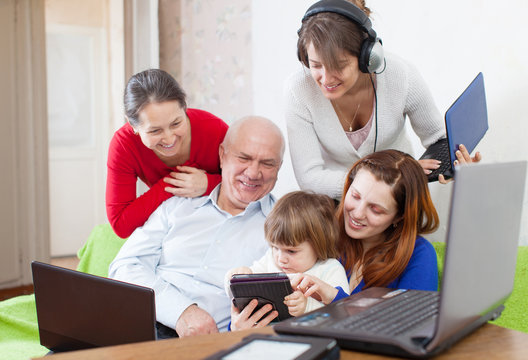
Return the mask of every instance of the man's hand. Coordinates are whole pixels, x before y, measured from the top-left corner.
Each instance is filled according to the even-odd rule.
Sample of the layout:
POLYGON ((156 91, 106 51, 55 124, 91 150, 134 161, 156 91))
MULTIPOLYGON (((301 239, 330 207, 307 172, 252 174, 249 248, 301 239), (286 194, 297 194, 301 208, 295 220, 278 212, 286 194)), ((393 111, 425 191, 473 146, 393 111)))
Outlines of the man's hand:
POLYGON ((231 307, 231 330, 233 331, 254 328, 259 328, 267 326, 272 320, 278 316, 277 310, 271 311, 273 307, 269 304, 264 305, 263 307, 253 313, 258 304, 257 300, 253 298, 241 312, 232 304, 231 307))
POLYGON ((211 315, 204 310, 193 304, 186 309, 181 315, 176 324, 176 328, 175 329, 179 337, 184 337, 205 334, 217 333, 218 331, 217 325, 211 315))

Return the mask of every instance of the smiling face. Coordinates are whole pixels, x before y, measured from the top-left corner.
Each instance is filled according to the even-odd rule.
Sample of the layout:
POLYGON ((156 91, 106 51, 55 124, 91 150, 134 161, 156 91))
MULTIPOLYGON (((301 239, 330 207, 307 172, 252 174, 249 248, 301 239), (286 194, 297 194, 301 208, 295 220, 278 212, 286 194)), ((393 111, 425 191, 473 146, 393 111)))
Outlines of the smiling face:
POLYGON ((390 186, 384 182, 376 179, 368 170, 363 169, 359 170, 347 192, 344 201, 344 222, 345 230, 348 236, 354 239, 361 240, 364 248, 366 250, 378 244, 384 240, 383 232, 395 221, 397 213, 397 204, 393 196, 392 190, 390 186))
POLYGON ((338 61, 340 65, 340 70, 331 70, 323 64, 321 58, 311 43, 307 46, 308 61, 312 78, 313 78, 326 98, 330 100, 335 100, 350 92, 354 92, 361 82, 358 81, 362 73, 359 69, 358 58, 352 55, 342 52, 338 61))
POLYGON ((299 273, 303 273, 312 268, 318 259, 316 254, 313 248, 308 241, 305 241, 296 246, 288 246, 275 243, 271 243, 272 254, 276 266, 284 272, 288 274, 299 273))
POLYGON ((253 121, 249 120, 240 125, 232 136, 226 135, 230 140, 222 144, 219 149, 222 172, 222 182, 218 199, 219 207, 233 215, 244 211, 249 203, 260 199, 270 192, 276 183, 278 172, 282 163, 282 156, 284 144, 279 130, 262 121, 253 121))
POLYGON ((184 109, 182 109, 177 101, 168 101, 157 103, 149 103, 140 111, 138 117, 139 125, 133 128, 139 135, 144 145, 155 152, 160 159, 164 160, 180 156, 186 153, 190 145, 190 125, 184 109))

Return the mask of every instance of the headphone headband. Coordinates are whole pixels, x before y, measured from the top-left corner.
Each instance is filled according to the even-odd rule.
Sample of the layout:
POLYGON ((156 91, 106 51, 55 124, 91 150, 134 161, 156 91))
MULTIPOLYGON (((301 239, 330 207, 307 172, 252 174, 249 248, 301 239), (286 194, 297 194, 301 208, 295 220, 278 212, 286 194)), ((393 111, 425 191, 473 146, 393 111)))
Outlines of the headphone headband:
MULTIPOLYGON (((364 73, 375 73, 383 72, 384 68, 385 62, 381 40, 377 38, 377 34, 372 28, 372 24, 368 16, 356 5, 346 0, 321 0, 309 7, 302 19, 303 25, 306 19, 320 13, 327 12, 335 13, 343 16, 359 26, 368 36, 362 43, 358 60, 359 69, 364 73)), ((301 59, 299 51, 298 58, 301 59)), ((300 34, 301 27, 298 34, 300 34)))
POLYGON ((377 37, 376 33, 372 28, 372 23, 368 16, 358 7, 354 4, 346 0, 321 0, 309 7, 302 19, 302 22, 308 18, 322 12, 329 12, 336 13, 345 17, 354 22, 362 28, 369 38, 373 40, 377 37))

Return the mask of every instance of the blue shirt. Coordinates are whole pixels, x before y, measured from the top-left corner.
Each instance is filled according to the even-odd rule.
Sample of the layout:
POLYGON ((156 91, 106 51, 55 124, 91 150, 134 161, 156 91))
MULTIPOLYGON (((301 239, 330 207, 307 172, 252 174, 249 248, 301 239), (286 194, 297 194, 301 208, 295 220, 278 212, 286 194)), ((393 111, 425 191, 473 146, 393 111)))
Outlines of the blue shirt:
POLYGON ((264 237, 264 222, 275 201, 269 194, 258 201, 250 203, 244 212, 233 216, 219 208, 217 201, 220 184, 207 197, 191 198, 172 197, 161 204, 142 227, 136 229, 123 246, 109 268, 109 277, 152 288, 155 292, 157 320, 167 326, 174 329, 181 314, 189 305, 196 304, 209 313, 214 319, 220 331, 225 331, 230 320, 230 301, 224 290, 223 281, 225 273, 233 267, 248 266, 261 257, 269 247, 264 237))
MULTIPOLYGON (((433 246, 425 238, 418 236, 415 242, 415 246, 412 255, 406 268, 400 276, 386 286, 388 288, 438 291, 438 269, 436 253, 433 246)), ((363 278, 350 295, 360 292, 365 286, 363 278)), ((342 289, 338 289, 339 291, 333 302, 348 296, 342 289)))

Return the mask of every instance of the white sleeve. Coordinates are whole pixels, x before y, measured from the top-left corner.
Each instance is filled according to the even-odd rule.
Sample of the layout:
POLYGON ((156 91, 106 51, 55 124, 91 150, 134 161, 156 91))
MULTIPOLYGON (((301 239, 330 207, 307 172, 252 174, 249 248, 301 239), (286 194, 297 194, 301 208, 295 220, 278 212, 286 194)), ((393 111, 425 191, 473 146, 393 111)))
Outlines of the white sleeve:
POLYGON ((409 68, 408 73, 409 84, 407 100, 405 107, 411 125, 414 131, 420 139, 422 144, 426 148, 440 139, 446 137, 445 130, 445 126, 443 118, 434 101, 432 94, 425 81, 415 67, 411 64, 407 64, 409 68))
POLYGON ((193 301, 181 293, 179 289, 161 278, 156 271, 161 256, 164 237, 167 232, 168 224, 164 202, 150 217, 143 227, 137 228, 124 244, 109 268, 109 277, 123 281, 151 288, 155 291, 155 301, 157 320, 168 327, 175 328, 177 321, 181 314, 188 306, 192 305, 193 301))
POLYGON ((260 273, 275 272, 275 268, 271 248, 269 248, 263 256, 258 260, 254 261, 250 268, 251 269, 253 273, 260 273))
POLYGON ((284 93, 285 103, 285 118, 287 126, 287 133, 292 164, 296 179, 300 188, 304 190, 310 190, 327 195, 333 198, 340 198, 348 169, 342 170, 332 170, 327 167, 320 148, 321 144, 314 128, 314 120, 308 106, 317 106, 310 103, 308 99, 302 99, 298 97, 296 84, 290 84, 286 86, 284 93))

